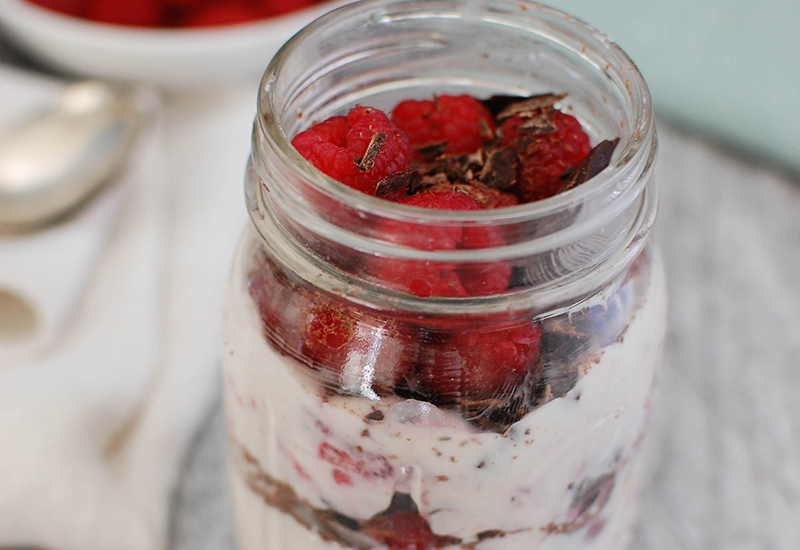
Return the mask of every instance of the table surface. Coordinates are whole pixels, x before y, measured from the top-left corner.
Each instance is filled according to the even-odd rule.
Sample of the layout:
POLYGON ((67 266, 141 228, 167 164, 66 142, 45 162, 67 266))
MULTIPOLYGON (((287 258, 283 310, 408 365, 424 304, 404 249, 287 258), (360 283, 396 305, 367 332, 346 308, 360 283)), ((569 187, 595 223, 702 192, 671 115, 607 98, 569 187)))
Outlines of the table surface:
MULTIPOLYGON (((670 290, 670 327, 664 364, 660 374, 647 450, 651 467, 633 547, 638 550, 795 550, 800 547, 800 404, 800 281, 800 183, 797 176, 781 176, 778 170, 661 123, 659 158, 656 171, 661 196, 660 213, 655 238, 664 256, 670 290)), ((207 414, 186 456, 183 471, 173 499, 169 547, 175 550, 223 550, 235 548, 227 489, 224 424, 220 396, 207 414)), ((4 47, 0 35, 0 61, 32 66, 31 62, 4 47)))

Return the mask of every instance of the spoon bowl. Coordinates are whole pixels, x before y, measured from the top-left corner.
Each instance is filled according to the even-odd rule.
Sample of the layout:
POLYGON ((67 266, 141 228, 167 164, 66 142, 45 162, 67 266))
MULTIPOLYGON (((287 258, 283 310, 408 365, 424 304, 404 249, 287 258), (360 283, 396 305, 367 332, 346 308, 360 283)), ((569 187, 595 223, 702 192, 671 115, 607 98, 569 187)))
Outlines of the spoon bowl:
POLYGON ((15 231, 30 229, 55 221, 75 209, 100 189, 114 174, 128 157, 140 128, 143 116, 130 91, 97 81, 86 81, 69 86, 55 106, 26 120, 4 133, 0 139, 0 229, 15 231))

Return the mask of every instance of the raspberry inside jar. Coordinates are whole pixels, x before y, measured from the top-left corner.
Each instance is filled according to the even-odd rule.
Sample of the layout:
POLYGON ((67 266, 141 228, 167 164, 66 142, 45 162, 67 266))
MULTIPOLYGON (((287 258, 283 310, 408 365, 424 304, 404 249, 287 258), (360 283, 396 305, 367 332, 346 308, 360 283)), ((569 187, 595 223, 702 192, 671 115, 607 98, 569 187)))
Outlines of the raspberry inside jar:
POLYGON ((608 165, 616 142, 605 140, 592 150, 589 137, 575 117, 556 108, 556 104, 567 96, 548 93, 530 97, 494 96, 481 101, 469 95, 439 95, 430 100, 405 99, 392 109, 390 116, 373 107, 354 106, 346 116, 333 116, 294 136, 292 144, 306 160, 336 181, 368 194, 421 207, 454 210, 494 209, 541 200, 565 191, 593 177, 608 165), (478 205, 452 199, 456 193, 476 199, 478 205), (587 160, 595 159, 590 170, 587 160), (409 199, 417 194, 427 198, 409 199))

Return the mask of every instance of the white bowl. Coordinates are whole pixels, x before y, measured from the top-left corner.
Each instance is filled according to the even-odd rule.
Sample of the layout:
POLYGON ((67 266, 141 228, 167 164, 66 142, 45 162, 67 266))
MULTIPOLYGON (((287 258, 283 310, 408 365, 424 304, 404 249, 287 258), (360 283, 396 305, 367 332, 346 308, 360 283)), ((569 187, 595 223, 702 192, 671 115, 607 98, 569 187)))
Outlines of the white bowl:
POLYGON ((209 28, 165 29, 134 28, 93 22, 57 13, 22 0, 0 0, 0 21, 10 38, 21 48, 36 58, 60 70, 83 76, 146 83, 168 88, 183 88, 217 86, 233 80, 255 80, 262 74, 271 58, 284 42, 305 25, 326 12, 347 2, 343 0, 324 2, 306 9, 269 19, 247 23, 209 28))

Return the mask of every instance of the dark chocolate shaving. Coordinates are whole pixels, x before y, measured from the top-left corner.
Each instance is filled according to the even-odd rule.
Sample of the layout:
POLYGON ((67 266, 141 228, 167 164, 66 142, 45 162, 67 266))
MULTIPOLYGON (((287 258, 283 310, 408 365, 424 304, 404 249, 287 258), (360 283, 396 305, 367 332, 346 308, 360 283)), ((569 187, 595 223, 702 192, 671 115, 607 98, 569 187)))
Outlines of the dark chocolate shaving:
POLYGON ((561 176, 564 181, 562 192, 571 189, 585 182, 598 174, 609 165, 612 155, 619 141, 619 137, 612 140, 604 140, 596 145, 580 163, 561 176))
POLYGON ((495 529, 491 530, 487 530, 481 532, 476 535, 477 540, 482 541, 488 539, 497 538, 501 538, 506 535, 503 531, 495 529))
POLYGON ((492 117, 496 119, 497 115, 511 104, 518 102, 523 99, 526 99, 522 96, 502 95, 494 95, 481 101, 484 107, 488 110, 492 117))
POLYGON ((441 179, 439 176, 444 176, 450 183, 461 183, 468 184, 473 177, 475 173, 481 170, 484 164, 483 152, 480 150, 472 154, 466 155, 441 155, 425 165, 418 167, 419 170, 428 181, 435 181, 439 183, 441 179))
POLYGON ((403 170, 405 171, 396 172, 387 176, 376 185, 375 196, 382 197, 389 195, 404 188, 412 189, 417 186, 422 177, 418 170, 403 170))
POLYGON ((557 95, 550 93, 546 94, 540 94, 532 96, 495 95, 480 101, 484 106, 489 111, 493 118, 497 119, 498 115, 513 105, 529 100, 536 100, 542 103, 541 107, 551 106, 566 95, 557 95))
POLYGON ((520 420, 539 405, 537 401, 536 389, 539 385, 542 374, 540 365, 532 365, 524 380, 513 387, 503 394, 489 397, 474 397, 466 396, 461 399, 458 406, 463 417, 471 424, 485 431, 492 431, 498 433, 504 433, 515 423, 520 420))
POLYGON ((517 152, 511 146, 505 146, 493 150, 488 154, 484 165, 477 179, 484 184, 491 188, 502 190, 509 188, 516 182, 516 176, 518 164, 517 152))
POLYGON ((567 534, 575 532, 588 524, 598 516, 608 501, 615 484, 616 471, 582 482, 573 498, 569 514, 575 518, 570 521, 558 524, 552 522, 541 529, 549 535, 558 534, 567 534))
POLYGON ((536 397, 540 405, 564 396, 576 385, 581 373, 580 369, 583 364, 590 349, 592 340, 591 332, 584 333, 579 323, 568 319, 564 315, 544 322, 543 333, 540 344, 540 355, 542 363, 542 374, 536 389, 536 397))
POLYGON ((555 104, 566 96, 566 94, 540 94, 519 100, 508 105, 498 113, 495 117, 498 122, 505 120, 514 116, 519 116, 525 118, 530 118, 540 115, 542 110, 548 108, 552 108, 555 104))
POLYGON ((482 117, 479 121, 481 135, 488 139, 492 139, 495 137, 495 133, 492 128, 489 127, 485 120, 482 117))
POLYGON ((487 540, 503 538, 521 533, 528 532, 532 530, 531 528, 524 528, 511 531, 505 531, 497 529, 493 529, 487 530, 477 533, 474 541, 461 546, 465 550, 478 550, 482 542, 487 540))
POLYGON ((484 431, 503 433, 512 425, 520 420, 532 410, 532 404, 527 403, 525 399, 518 397, 511 399, 501 397, 495 398, 485 398, 481 399, 464 397, 459 406, 462 415, 472 425, 484 431))
POLYGON ((549 134, 556 131, 556 127, 546 112, 542 114, 526 120, 518 129, 534 136, 549 134))
POLYGON ((448 146, 448 141, 441 141, 434 143, 428 144, 418 147, 417 150, 422 156, 428 159, 434 158, 442 154, 444 154, 448 146))
MULTIPOLYGON (((335 512, 331 511, 326 515, 329 520, 338 524, 352 531, 356 531, 360 529, 360 525, 358 521, 348 516, 335 512)), ((322 517, 321 513, 318 517, 322 517)))
POLYGON ((357 159, 356 167, 360 172, 367 172, 374 165, 374 161, 380 153, 387 138, 387 134, 384 132, 376 132, 372 138, 362 159, 357 159))

